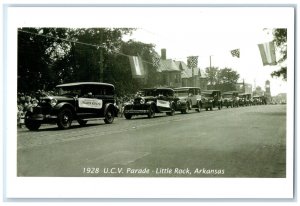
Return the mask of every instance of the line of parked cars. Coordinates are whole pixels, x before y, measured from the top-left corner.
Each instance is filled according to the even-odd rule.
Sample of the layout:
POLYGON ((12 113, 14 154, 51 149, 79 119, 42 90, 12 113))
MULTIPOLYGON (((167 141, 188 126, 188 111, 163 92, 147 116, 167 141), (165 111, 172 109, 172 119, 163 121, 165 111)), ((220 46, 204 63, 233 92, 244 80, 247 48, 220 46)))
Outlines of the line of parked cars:
MULTIPOLYGON (((93 82, 78 82, 59 85, 55 88, 59 91, 57 96, 50 96, 40 97, 38 100, 27 112, 25 116, 25 126, 30 130, 38 130, 42 123, 56 123, 60 129, 66 129, 70 128, 73 121, 75 120, 82 126, 86 125, 89 120, 96 119, 103 119, 106 124, 111 124, 116 116, 118 115, 119 109, 116 103, 115 92, 115 88, 112 84, 93 82)), ((146 115, 150 118, 154 117, 156 113, 165 113, 171 116, 177 111, 185 114, 192 110, 199 112, 203 109, 212 110, 216 107, 221 110, 223 106, 227 107, 235 107, 262 104, 263 102, 262 98, 254 96, 252 99, 250 94, 240 94, 235 91, 221 93, 219 90, 210 90, 202 91, 196 87, 182 87, 178 88, 147 88, 143 89, 136 95, 134 99, 124 104, 123 112, 126 119, 130 119, 136 115, 146 115)))

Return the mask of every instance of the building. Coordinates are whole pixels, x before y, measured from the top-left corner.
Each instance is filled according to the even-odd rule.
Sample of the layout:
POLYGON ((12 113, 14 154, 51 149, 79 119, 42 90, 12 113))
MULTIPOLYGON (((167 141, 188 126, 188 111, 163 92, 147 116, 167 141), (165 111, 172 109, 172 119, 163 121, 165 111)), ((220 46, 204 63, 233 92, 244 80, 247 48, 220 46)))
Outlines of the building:
POLYGON ((158 67, 157 68, 157 72, 160 76, 157 81, 158 81, 158 86, 165 87, 174 87, 172 88, 179 87, 199 87, 203 90, 207 90, 207 79, 204 71, 198 68, 192 68, 194 69, 188 68, 188 67, 186 63, 182 61, 176 61, 171 59, 167 59, 166 49, 161 49, 161 56, 158 67))
POLYGON ((236 86, 236 91, 238 91, 240 93, 248 93, 252 94, 252 84, 247 83, 243 82, 241 83, 237 83, 236 86))
POLYGON ((267 103, 269 103, 273 100, 272 99, 270 88, 270 82, 268 79, 265 83, 265 94, 264 95, 266 98, 267 103))
POLYGON ((180 87, 181 85, 181 71, 177 64, 176 64, 174 60, 170 59, 166 59, 166 49, 162 49, 161 52, 161 57, 157 71, 161 73, 161 77, 159 82, 160 86, 167 87, 180 87))
POLYGON ((207 79, 204 71, 199 68, 188 68, 188 66, 182 61, 175 61, 176 65, 178 66, 181 71, 181 75, 182 85, 184 87, 198 87, 202 89, 202 90, 206 90, 207 88, 207 79))

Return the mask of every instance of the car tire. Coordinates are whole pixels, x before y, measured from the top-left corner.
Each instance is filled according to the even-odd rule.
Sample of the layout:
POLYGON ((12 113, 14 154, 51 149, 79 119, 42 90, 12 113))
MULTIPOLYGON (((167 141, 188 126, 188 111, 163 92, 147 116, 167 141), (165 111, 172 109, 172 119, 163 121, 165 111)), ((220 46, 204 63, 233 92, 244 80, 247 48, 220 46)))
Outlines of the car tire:
POLYGON ((78 119, 77 122, 78 122, 80 126, 86 126, 86 125, 88 121, 86 120, 78 119))
POLYGON ((192 110, 192 102, 190 102, 192 101, 188 102, 188 107, 187 105, 188 110, 192 110))
POLYGON ((61 110, 58 114, 57 124, 60 129, 66 129, 70 128, 72 123, 73 117, 73 115, 70 109, 65 108, 61 110))
POLYGON ((150 105, 149 109, 148 118, 153 118, 155 115, 155 109, 153 105, 150 105))
POLYGON ((199 102, 197 102, 196 107, 196 111, 199 112, 201 111, 201 106, 199 102))
POLYGON ((114 113, 113 109, 109 108, 106 113, 104 118, 104 122, 107 124, 112 124, 114 120, 114 113))
POLYGON ((27 111, 27 114, 25 116, 25 123, 24 121, 26 128, 27 128, 31 131, 37 131, 41 125, 41 122, 40 121, 30 120, 29 117, 30 115, 27 111))
POLYGON ((175 112, 175 107, 173 103, 171 106, 171 111, 166 113, 166 114, 170 116, 174 116, 175 112))
POLYGON ((208 107, 204 108, 207 110, 205 111, 208 111, 208 107))
POLYGON ((132 115, 130 114, 124 114, 124 117, 129 120, 130 119, 132 118, 132 115))
POLYGON ((210 111, 212 111, 213 107, 210 107, 210 111))

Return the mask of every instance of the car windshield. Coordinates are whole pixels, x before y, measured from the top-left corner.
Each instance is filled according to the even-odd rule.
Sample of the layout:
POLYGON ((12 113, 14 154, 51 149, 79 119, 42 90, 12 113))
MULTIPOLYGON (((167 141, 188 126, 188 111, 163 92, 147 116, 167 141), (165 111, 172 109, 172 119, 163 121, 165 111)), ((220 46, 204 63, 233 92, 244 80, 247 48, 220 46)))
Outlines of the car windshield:
POLYGON ((175 95, 178 97, 184 97, 188 96, 188 91, 175 91, 175 95))
POLYGON ((214 96, 210 93, 203 93, 202 95, 205 97, 212 97, 214 96))
POLYGON ((173 96, 174 92, 173 94, 173 90, 165 90, 159 89, 157 90, 156 91, 156 96, 161 96, 159 95, 166 96, 173 96))
POLYGON ((144 89, 141 91, 141 95, 144 96, 155 96, 155 91, 152 89, 144 89))
POLYGON ((59 87, 58 90, 58 94, 62 96, 77 96, 75 95, 79 96, 81 94, 81 90, 77 87, 59 87))

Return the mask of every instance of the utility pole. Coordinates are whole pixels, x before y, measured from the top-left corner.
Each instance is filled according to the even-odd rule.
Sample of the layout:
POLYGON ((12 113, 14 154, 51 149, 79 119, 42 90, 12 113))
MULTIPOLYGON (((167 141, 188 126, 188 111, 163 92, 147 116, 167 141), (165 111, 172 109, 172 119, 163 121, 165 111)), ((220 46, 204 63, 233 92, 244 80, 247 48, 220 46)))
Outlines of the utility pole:
POLYGON ((104 74, 103 69, 103 53, 102 48, 99 48, 100 54, 99 68, 100 66, 99 70, 100 68, 100 79, 99 77, 100 82, 103 82, 104 81, 103 74, 104 74))
MULTIPOLYGON (((100 79, 99 77, 100 82, 103 82, 104 80, 104 70, 103 66, 104 68, 103 64, 104 60, 103 62, 103 48, 101 47, 99 47, 100 58, 99 65, 100 75, 100 79)), ((100 31, 100 40, 99 44, 102 45, 103 39, 103 33, 104 32, 100 31)))

